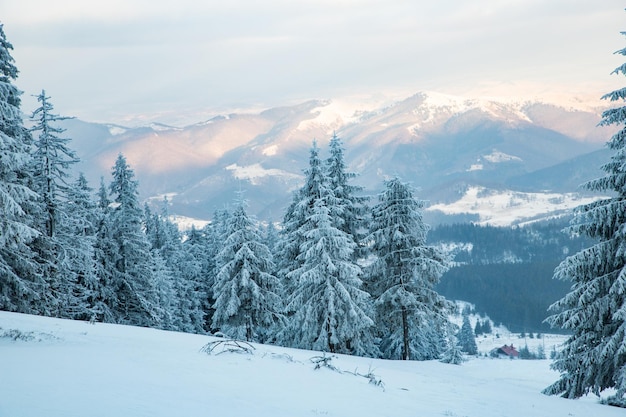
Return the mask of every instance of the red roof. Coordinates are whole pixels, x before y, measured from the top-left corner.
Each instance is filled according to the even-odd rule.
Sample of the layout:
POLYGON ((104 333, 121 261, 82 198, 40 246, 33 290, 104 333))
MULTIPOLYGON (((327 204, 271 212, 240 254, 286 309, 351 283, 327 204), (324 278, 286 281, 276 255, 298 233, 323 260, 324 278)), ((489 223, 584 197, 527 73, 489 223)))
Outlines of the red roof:
POLYGON ((505 345, 498 349, 498 350, 510 357, 517 357, 519 356, 519 352, 515 349, 513 345, 507 346, 509 345, 505 345))

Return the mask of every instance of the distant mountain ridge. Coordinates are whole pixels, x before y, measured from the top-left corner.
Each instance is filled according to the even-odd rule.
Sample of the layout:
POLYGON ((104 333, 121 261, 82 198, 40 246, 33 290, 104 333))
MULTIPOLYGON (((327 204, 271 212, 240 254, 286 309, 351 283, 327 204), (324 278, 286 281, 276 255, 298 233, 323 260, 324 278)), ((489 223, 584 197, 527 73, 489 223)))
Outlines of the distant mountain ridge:
MULTIPOLYGON (((250 203, 250 211, 263 219, 279 221, 293 192, 300 184, 311 144, 315 138, 323 151, 334 131, 343 140, 348 168, 359 175, 355 183, 363 185, 369 194, 376 194, 385 179, 397 174, 417 187, 419 197, 441 207, 458 202, 473 188, 479 187, 493 193, 582 193, 577 185, 602 174, 599 167, 610 155, 602 148, 613 132, 608 127, 597 127, 603 107, 571 100, 566 104, 495 99, 470 99, 431 93, 418 93, 408 98, 380 106, 337 100, 314 100, 291 106, 273 108, 258 113, 221 115, 183 128, 158 124, 137 128, 91 123, 73 119, 65 121, 66 133, 82 160, 77 169, 83 171, 95 187, 102 175, 108 182, 111 168, 118 153, 124 153, 139 179, 142 196, 156 203, 168 194, 172 213, 207 220, 214 211, 231 203, 237 190, 243 190, 250 203)), ((428 213, 435 221, 446 221, 445 210, 428 213)), ((545 206, 546 217, 553 212, 553 207, 545 206)))

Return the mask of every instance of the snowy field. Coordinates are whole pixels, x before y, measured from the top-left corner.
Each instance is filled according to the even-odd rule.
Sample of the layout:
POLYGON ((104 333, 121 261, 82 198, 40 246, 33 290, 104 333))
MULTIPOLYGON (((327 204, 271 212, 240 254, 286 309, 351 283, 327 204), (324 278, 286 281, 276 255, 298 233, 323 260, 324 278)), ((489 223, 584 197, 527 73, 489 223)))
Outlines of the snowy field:
MULTIPOLYGON (((474 358, 461 365, 447 365, 437 361, 413 362, 378 360, 337 355, 329 362, 339 370, 323 367, 315 371, 311 358, 323 356, 317 352, 256 345, 251 354, 226 352, 210 355, 200 350, 216 338, 123 326, 77 322, 0 312, 0 417, 170 416, 252 416, 256 417, 339 416, 380 416, 515 417, 548 416, 552 417, 625 416, 624 410, 599 404, 595 395, 574 401, 542 395, 540 390, 557 379, 557 374, 549 369, 549 360, 526 361, 502 359, 474 358), (364 375, 372 371, 374 381, 382 381, 383 386, 373 384, 364 375)), ((481 352, 505 343, 523 344, 516 334, 477 338, 481 352)), ((545 343, 548 355, 551 342, 559 343, 563 337, 546 337, 539 342, 535 337, 534 343, 545 343)))

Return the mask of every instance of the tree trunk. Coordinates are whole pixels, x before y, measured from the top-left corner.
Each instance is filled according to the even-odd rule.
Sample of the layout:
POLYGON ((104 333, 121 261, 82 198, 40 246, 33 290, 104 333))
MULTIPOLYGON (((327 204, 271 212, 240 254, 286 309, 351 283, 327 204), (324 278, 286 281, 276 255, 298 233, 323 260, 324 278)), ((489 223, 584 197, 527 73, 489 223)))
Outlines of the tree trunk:
POLYGON ((326 327, 328 340, 328 344, 329 350, 331 353, 335 353, 335 345, 331 342, 333 334, 332 335, 331 322, 330 317, 327 318, 326 327))
POLYGON ((409 341, 409 333, 408 316, 407 312, 406 307, 402 307, 402 315, 403 337, 403 341, 402 360, 410 360, 409 341))

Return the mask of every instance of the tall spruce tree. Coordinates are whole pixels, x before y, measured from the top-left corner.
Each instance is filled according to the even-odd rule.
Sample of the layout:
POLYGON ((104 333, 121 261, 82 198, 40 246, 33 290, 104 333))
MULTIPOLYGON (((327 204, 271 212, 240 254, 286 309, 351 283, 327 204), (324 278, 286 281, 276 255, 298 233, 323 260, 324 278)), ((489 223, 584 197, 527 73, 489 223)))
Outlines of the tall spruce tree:
MULTIPOLYGON (((160 299, 167 301, 167 307, 162 301, 161 306, 164 310, 165 316, 171 323, 168 328, 191 333, 204 333, 204 312, 202 308, 206 292, 202 287, 201 280, 201 265, 187 249, 183 244, 181 234, 176 226, 169 218, 167 207, 169 203, 165 200, 161 214, 152 213, 146 205, 145 213, 146 233, 152 246, 153 256, 162 258, 169 270, 169 277, 173 292, 173 298, 166 293, 160 294, 160 299)), ((164 283, 168 276, 164 275, 160 280, 164 283)), ((159 288, 168 289, 163 283, 159 288)))
POLYGON ((111 213, 112 208, 104 178, 101 176, 100 185, 97 194, 97 198, 95 214, 95 233, 94 252, 96 275, 98 284, 94 294, 91 320, 111 323, 115 323, 117 320, 115 309, 118 304, 116 289, 114 286, 113 279, 117 257, 117 245, 112 236, 111 213))
POLYGON ((73 284, 66 291, 60 294, 63 316, 74 319, 97 320, 96 304, 97 294, 100 290, 100 283, 97 276, 96 262, 94 249, 96 240, 97 208, 95 203, 92 199, 92 190, 82 172, 74 184, 67 189, 65 199, 59 208, 59 212, 63 214, 59 220, 55 238, 58 245, 63 251, 57 262, 65 265, 58 269, 68 275, 63 281, 73 284))
POLYGON ((50 100, 46 95, 44 89, 37 97, 40 106, 33 112, 31 119, 36 123, 30 130, 38 135, 35 144, 34 158, 36 167, 35 180, 39 192, 42 197, 45 208, 45 222, 46 234, 50 237, 54 237, 59 219, 58 207, 67 195, 69 172, 72 165, 79 161, 74 151, 69 148, 70 139, 59 136, 66 130, 55 125, 60 121, 70 119, 53 113, 53 106, 50 100))
POLYGON ((378 316, 378 328, 381 338, 381 350, 385 358, 393 358, 422 360, 439 358, 448 343, 443 337, 448 334, 449 323, 446 314, 453 305, 437 294, 434 288, 447 267, 447 258, 435 248, 426 245, 427 226, 423 222, 421 213, 423 202, 416 200, 410 187, 397 178, 386 182, 384 191, 379 197, 379 202, 373 209, 370 235, 371 249, 376 259, 368 269, 367 288, 374 298, 378 316))
POLYGON ((471 326, 468 315, 463 315, 463 322, 459 333, 458 340, 460 346, 462 351, 468 354, 473 355, 477 355, 478 351, 474 333, 471 326))
POLYGON ((319 156, 319 150, 315 141, 310 151, 309 166, 305 171, 305 183, 294 195, 293 201, 286 214, 281 235, 282 239, 278 246, 278 255, 282 262, 281 274, 285 281, 290 300, 287 310, 291 320, 281 336, 282 342, 287 345, 333 352, 354 353, 362 355, 373 355, 377 352, 373 345, 370 331, 373 323, 368 314, 369 306, 369 295, 361 289, 361 271, 353 256, 357 246, 352 236, 337 227, 346 225, 340 217, 344 212, 346 202, 336 197, 325 168, 319 156))
POLYGON ((344 149, 341 139, 334 133, 329 144, 329 149, 330 155, 326 162, 326 169, 328 181, 328 186, 332 191, 336 200, 333 206, 334 213, 330 213, 333 219, 334 226, 347 234, 357 245, 353 255, 355 259, 364 255, 364 249, 361 245, 367 231, 366 219, 368 212, 368 208, 366 207, 367 197, 358 195, 363 191, 362 187, 350 184, 350 181, 356 177, 356 173, 348 172, 344 156, 344 149))
MULTIPOLYGON (((615 152, 609 162, 602 167, 606 176, 586 183, 585 188, 605 194, 609 192, 613 197, 578 207, 570 229, 574 233, 587 236, 595 240, 595 244, 565 259, 555 270, 554 278, 573 282, 572 291, 549 308, 554 314, 548 318, 548 322, 571 333, 562 350, 556 356, 551 368, 561 372, 560 379, 544 390, 548 394, 558 394, 568 398, 578 398, 590 392, 597 394, 608 388, 615 388, 616 392, 610 401, 616 405, 626 406, 626 192, 626 108, 626 87, 607 94, 602 98, 622 104, 603 113, 602 125, 617 125, 622 128, 608 141, 608 147, 615 152)), ((626 75, 626 64, 622 64, 612 73, 626 75)), ((626 56, 626 47, 615 53, 626 56)))
POLYGON ((213 288, 213 294, 215 301, 212 327, 218 329, 232 338, 254 341, 264 341, 269 331, 282 320, 282 301, 279 295, 280 291, 278 279, 271 273, 273 269, 272 255, 262 239, 256 226, 246 213, 243 202, 240 202, 227 221, 223 246, 217 255, 218 270, 213 288))
POLYGON ((33 183, 41 198, 38 226, 41 232, 40 236, 35 240, 33 246, 38 254, 38 260, 50 288, 45 301, 49 314, 59 317, 75 318, 85 307, 78 296, 82 291, 78 286, 79 274, 83 268, 77 264, 77 252, 73 246, 86 243, 74 238, 74 231, 70 223, 81 220, 74 217, 75 213, 68 212, 68 195, 70 187, 69 180, 71 166, 80 160, 69 146, 70 139, 60 136, 64 131, 57 123, 68 118, 53 114, 53 104, 43 90, 37 97, 40 106, 32 113, 31 118, 35 125, 30 130, 36 137, 33 149, 34 171, 33 183))
POLYGON ((211 326, 214 300, 212 296, 212 286, 214 282, 213 272, 214 270, 214 253, 209 254, 210 248, 208 232, 209 226, 199 229, 194 226, 187 232, 183 244, 183 249, 185 253, 189 258, 189 265, 197 276, 197 281, 198 285, 197 290, 200 297, 200 306, 202 318, 201 330, 197 333, 207 332, 211 331, 211 326))
POLYGON ((0 309, 5 310, 32 313, 42 312, 39 306, 41 295, 46 292, 47 286, 35 260, 36 255, 29 245, 39 233, 34 227, 33 208, 39 196, 31 187, 32 181, 32 161, 30 153, 32 138, 22 122, 20 91, 11 83, 17 78, 18 72, 10 52, 14 48, 6 39, 3 27, 0 23, 0 209, 1 213, 0 218, 0 309))
MULTIPOLYGON (((288 345, 302 348, 367 356, 377 356, 377 350, 373 343, 372 330, 374 323, 368 314, 370 295, 362 290, 361 269, 351 258, 357 246, 348 234, 334 227, 327 202, 322 193, 322 198, 315 200, 313 210, 303 226, 301 252, 298 257, 301 266, 287 275, 295 286, 287 310, 293 314, 283 334, 283 341, 288 345)), ((327 191, 332 197, 332 190, 327 191)))
POLYGON ((113 197, 113 205, 108 212, 108 238, 112 246, 114 258, 110 265, 111 284, 115 293, 115 305, 110 306, 115 313, 117 322, 122 323, 150 327, 158 327, 160 316, 158 296, 152 278, 151 271, 154 266, 150 249, 150 245, 143 230, 143 214, 138 197, 138 184, 134 177, 134 173, 127 163, 125 157, 120 153, 112 170, 113 179, 110 185, 110 192, 113 197))
POLYGON ((293 292, 295 284, 290 273, 302 267, 303 261, 301 254, 301 246, 305 239, 304 235, 311 224, 306 222, 313 213, 313 209, 316 201, 322 198, 323 190, 327 188, 327 177, 319 155, 319 148, 314 140, 310 152, 308 169, 304 170, 305 182, 302 187, 293 193, 292 202, 288 207, 284 216, 279 241, 276 248, 276 253, 278 260, 277 266, 278 270, 277 275, 283 283, 285 291, 289 294, 293 292))

